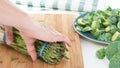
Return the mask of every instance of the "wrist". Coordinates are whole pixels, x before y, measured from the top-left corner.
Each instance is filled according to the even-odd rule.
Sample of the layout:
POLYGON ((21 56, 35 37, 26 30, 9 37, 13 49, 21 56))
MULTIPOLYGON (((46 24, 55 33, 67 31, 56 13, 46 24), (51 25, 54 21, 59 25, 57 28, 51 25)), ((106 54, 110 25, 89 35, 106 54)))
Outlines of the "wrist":
POLYGON ((34 20, 28 15, 26 14, 22 14, 24 15, 20 16, 20 20, 19 18, 17 22, 16 20, 15 27, 16 27, 20 29, 25 29, 25 28, 33 26, 33 24, 34 20))

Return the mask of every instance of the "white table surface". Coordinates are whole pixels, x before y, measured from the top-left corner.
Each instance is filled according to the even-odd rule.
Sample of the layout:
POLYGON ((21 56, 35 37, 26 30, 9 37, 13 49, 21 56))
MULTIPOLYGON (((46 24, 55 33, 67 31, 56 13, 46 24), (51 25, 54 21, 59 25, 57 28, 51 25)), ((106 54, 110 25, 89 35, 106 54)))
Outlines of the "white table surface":
MULTIPOLYGON (((105 58, 106 59, 101 60, 96 57, 96 51, 101 48, 104 47, 108 46, 107 45, 101 44, 96 43, 86 39, 82 37, 80 37, 81 46, 82 48, 83 60, 84 64, 84 68, 109 68, 108 65, 109 65, 109 61, 105 58)), ((74 12, 70 12, 62 11, 63 12, 59 11, 38 11, 40 12, 36 11, 27 11, 25 7, 21 6, 19 6, 21 9, 28 13, 36 13, 47 14, 45 13, 50 14, 75 14, 76 16, 79 15, 74 12)), ((119 1, 119 2, 114 2, 114 0, 112 0, 107 3, 108 4, 113 8, 119 8, 120 4, 119 5, 120 2, 120 0, 119 1)), ((36 8, 35 10, 37 10, 36 8)))

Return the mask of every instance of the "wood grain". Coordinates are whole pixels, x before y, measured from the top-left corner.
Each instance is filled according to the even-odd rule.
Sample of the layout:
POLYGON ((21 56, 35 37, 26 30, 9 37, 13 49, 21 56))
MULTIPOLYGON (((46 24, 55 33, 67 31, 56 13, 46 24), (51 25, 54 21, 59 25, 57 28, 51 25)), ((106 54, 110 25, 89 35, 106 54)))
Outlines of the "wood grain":
POLYGON ((74 31, 73 26, 73 21, 75 17, 74 15, 60 14, 53 14, 55 15, 49 14, 35 14, 33 15, 29 15, 33 18, 38 21, 42 23, 52 27, 56 29, 56 30, 69 37, 72 42, 72 46, 67 48, 69 49, 69 50, 68 54, 70 59, 69 60, 65 60, 61 61, 58 65, 50 65, 41 61, 42 60, 38 60, 34 62, 33 62, 30 57, 23 55, 10 48, 5 46, 5 44, 3 47, 1 43, 0 48, 0 68, 84 68, 83 65, 83 61, 82 54, 81 50, 80 41, 78 34, 74 31))

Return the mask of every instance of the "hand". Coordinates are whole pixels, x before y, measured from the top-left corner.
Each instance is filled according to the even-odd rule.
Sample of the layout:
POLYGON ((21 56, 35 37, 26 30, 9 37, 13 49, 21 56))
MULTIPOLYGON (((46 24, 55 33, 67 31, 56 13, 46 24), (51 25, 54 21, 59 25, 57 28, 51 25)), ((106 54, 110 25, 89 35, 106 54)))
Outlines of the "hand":
MULTIPOLYGON (((22 27, 19 27, 19 24, 18 27, 14 26, 20 31, 20 33, 26 44, 26 45, 28 52, 30 55, 33 61, 37 59, 35 58, 37 58, 35 49, 34 45, 33 45, 35 40, 37 39, 48 42, 63 42, 64 45, 69 45, 70 47, 71 43, 70 40, 68 38, 64 36, 63 35, 52 28, 42 24, 35 21, 33 21, 25 25, 23 23, 22 27)), ((12 43, 13 39, 12 28, 8 26, 5 27, 7 37, 6 38, 7 44, 8 44, 12 43)))

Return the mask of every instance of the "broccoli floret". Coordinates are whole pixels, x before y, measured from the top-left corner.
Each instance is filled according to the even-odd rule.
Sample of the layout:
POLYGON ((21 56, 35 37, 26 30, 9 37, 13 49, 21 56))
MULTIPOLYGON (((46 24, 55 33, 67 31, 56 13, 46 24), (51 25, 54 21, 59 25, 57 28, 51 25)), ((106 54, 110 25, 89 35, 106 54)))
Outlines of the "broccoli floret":
POLYGON ((119 46, 120 41, 117 41, 110 43, 106 49, 106 56, 108 59, 109 60, 117 53, 119 49, 118 50, 118 46, 120 49, 120 44, 119 46))
POLYGON ((106 26, 110 25, 110 22, 107 20, 106 19, 103 23, 104 26, 106 26))
POLYGON ((105 41, 111 41, 112 34, 110 33, 104 33, 100 35, 99 34, 98 40, 105 41))
POLYGON ((105 48, 103 48, 99 49, 96 53, 96 55, 99 59, 103 59, 105 56, 105 48))
POLYGON ((93 29, 89 26, 87 26, 83 28, 82 31, 84 32, 88 31, 91 31, 93 29))
POLYGON ((117 20, 116 16, 110 16, 109 18, 108 16, 108 21, 112 24, 116 24, 117 20))
POLYGON ((106 26, 114 24, 114 26, 117 22, 117 20, 116 16, 112 16, 108 17, 105 21, 104 23, 103 21, 103 25, 106 26))
POLYGON ((106 13, 107 15, 111 15, 112 8, 110 7, 109 7, 103 12, 106 13))
POLYGON ((78 31, 82 31, 83 27, 82 26, 78 26, 77 24, 76 28, 78 31))
POLYGON ((120 68, 120 43, 119 45, 120 41, 116 41, 111 43, 110 43, 106 49, 104 48, 101 49, 96 52, 97 57, 100 59, 103 59, 106 55, 106 58, 110 61, 109 66, 109 68, 120 68))
POLYGON ((120 29, 120 20, 117 24, 117 28, 120 29))
POLYGON ((99 29, 100 27, 100 22, 96 21, 93 21, 91 25, 92 29, 94 30, 95 29, 99 29))
POLYGON ((91 35, 96 38, 102 33, 102 31, 98 29, 93 30, 91 31, 91 35))
POLYGON ((111 26, 107 26, 105 29, 106 32, 109 32, 111 30, 110 27, 111 26))
POLYGON ((115 25, 111 25, 110 28, 110 33, 114 34, 118 29, 115 25))
POLYGON ((112 9, 111 14, 114 15, 118 15, 119 13, 118 9, 112 9))
POLYGON ((111 41, 120 41, 120 34, 117 30, 113 35, 111 39, 111 41))
POLYGON ((77 20, 77 24, 80 25, 85 25, 87 24, 82 21, 84 19, 80 18, 77 20))
POLYGON ((120 68, 120 52, 117 53, 110 59, 109 68, 120 68))

